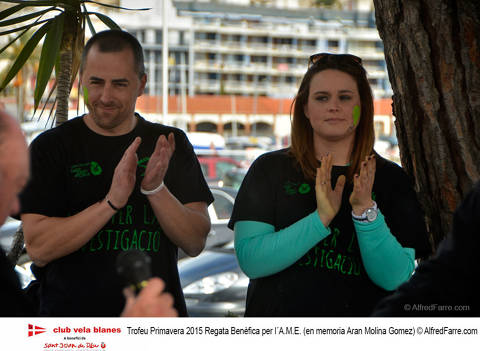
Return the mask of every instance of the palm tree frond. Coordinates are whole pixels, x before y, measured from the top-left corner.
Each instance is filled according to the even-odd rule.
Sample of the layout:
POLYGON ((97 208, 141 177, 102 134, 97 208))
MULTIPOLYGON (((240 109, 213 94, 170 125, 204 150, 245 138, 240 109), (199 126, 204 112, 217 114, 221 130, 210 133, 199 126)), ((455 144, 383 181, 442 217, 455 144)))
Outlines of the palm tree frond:
POLYGON ((0 50, 0 55, 7 49, 15 42, 21 38, 27 31, 28 33, 29 28, 25 28, 24 31, 14 38, 7 44, 2 48, 0 50))
POLYGON ((46 19, 41 21, 40 21, 29 24, 24 26, 1 32, 0 31, 0 36, 2 36, 10 34, 23 30, 27 30, 27 31, 35 26, 36 26, 43 23, 51 21, 51 19, 46 19))
POLYGON ((47 13, 54 10, 59 11, 61 11, 60 10, 54 7, 50 8, 21 16, 9 20, 5 20, 0 22, 0 27, 3 27, 16 24, 30 20, 34 18, 42 16, 47 13))
MULTIPOLYGON (((54 91, 55 91, 57 84, 56 80, 50 90, 40 113, 37 120, 40 121, 42 116, 50 101, 54 91)), ((35 111, 32 117, 32 121, 36 112, 36 111, 35 111)), ((55 100, 53 105, 57 102, 55 100)), ((53 110, 53 107, 52 109, 49 110, 53 110)), ((46 124, 45 127, 47 126, 46 124)))
POLYGON ((85 19, 87 23, 89 28, 92 35, 96 34, 96 31, 90 19, 89 15, 88 15, 88 10, 86 8, 85 4, 82 4, 82 6, 84 13, 86 13, 87 15, 84 16, 84 20, 85 19))
POLYGON ((122 29, 111 19, 107 16, 104 15, 100 13, 94 12, 89 12, 86 14, 91 15, 95 15, 105 24, 111 29, 115 29, 120 30, 122 29))
POLYGON ((2 2, 9 3, 23 4, 26 7, 33 7, 52 6, 56 6, 60 3, 59 2, 58 0, 45 0, 41 1, 33 0, 28 1, 22 0, 2 0, 2 2))
POLYGON ((60 49, 61 40, 63 33, 64 20, 65 18, 64 14, 59 14, 52 23, 52 28, 47 33, 43 45, 39 64, 34 95, 34 110, 36 110, 52 73, 56 58, 60 49))
POLYGON ((127 8, 119 6, 101 3, 96 1, 91 0, 87 0, 83 2, 86 3, 91 3, 102 6, 117 9, 119 9, 133 11, 142 11, 151 10, 151 8, 127 8))
POLYGON ((25 63, 39 42, 47 32, 51 25, 50 21, 49 23, 44 24, 41 28, 39 28, 25 45, 21 52, 14 63, 3 81, 0 86, 0 91, 2 91, 18 72, 22 67, 25 63))
POLYGON ((25 7, 27 5, 21 4, 19 4, 11 7, 0 12, 0 20, 2 20, 19 11, 25 7))

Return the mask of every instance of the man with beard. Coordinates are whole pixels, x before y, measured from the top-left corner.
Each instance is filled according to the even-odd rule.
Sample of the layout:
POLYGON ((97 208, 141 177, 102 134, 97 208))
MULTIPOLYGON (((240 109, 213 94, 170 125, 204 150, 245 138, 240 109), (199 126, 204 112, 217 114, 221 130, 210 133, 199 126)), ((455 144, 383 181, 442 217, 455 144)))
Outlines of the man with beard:
POLYGON ((108 30, 96 34, 85 44, 80 71, 80 77, 88 112, 40 135, 31 145, 32 177, 21 197, 25 241, 28 253, 34 262, 34 272, 40 282, 40 315, 45 316, 113 316, 119 314, 124 304, 124 299, 121 293, 123 283, 116 271, 116 260, 119 253, 131 249, 145 252, 150 257, 152 273, 165 281, 165 289, 173 295, 179 316, 186 316, 186 309, 177 269, 178 246, 190 256, 198 255, 204 247, 210 224, 207 207, 213 200, 191 145, 183 132, 179 129, 149 122, 135 112, 136 99, 145 91, 146 79, 142 49, 136 38, 124 31, 108 30))
MULTIPOLYGON (((18 214, 20 209, 18 195, 28 181, 29 175, 29 159, 28 150, 22 130, 16 121, 0 108, 0 226, 4 223, 8 216, 18 214)), ((158 278, 152 278, 136 298, 131 289, 124 289, 124 294, 126 298, 126 304, 122 313, 123 317, 152 316, 174 317, 178 314, 173 307, 173 299, 171 295, 163 292, 164 282, 158 278)), ((13 264, 8 260, 2 248, 0 248, 0 280, 2 288, 0 290, 0 317, 27 316, 35 316, 37 313, 33 304, 24 293, 13 268, 13 264)))

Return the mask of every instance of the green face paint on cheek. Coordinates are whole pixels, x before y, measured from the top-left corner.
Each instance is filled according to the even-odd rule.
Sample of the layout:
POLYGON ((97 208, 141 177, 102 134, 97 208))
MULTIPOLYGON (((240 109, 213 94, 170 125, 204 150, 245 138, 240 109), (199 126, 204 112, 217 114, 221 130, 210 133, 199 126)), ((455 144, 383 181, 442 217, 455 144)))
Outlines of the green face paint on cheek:
POLYGON ((357 105, 355 105, 353 109, 353 114, 352 112, 353 118, 353 125, 356 126, 357 126, 360 118, 360 107, 357 105))
POLYGON ((88 96, 88 89, 85 87, 83 87, 83 95, 85 104, 89 105, 87 104, 89 103, 88 96))

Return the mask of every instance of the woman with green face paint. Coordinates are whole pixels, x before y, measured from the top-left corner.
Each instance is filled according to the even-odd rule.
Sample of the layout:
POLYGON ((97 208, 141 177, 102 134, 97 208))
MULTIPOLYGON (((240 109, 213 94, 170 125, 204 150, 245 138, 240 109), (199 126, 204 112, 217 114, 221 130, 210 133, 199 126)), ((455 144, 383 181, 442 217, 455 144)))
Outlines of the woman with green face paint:
POLYGON ((240 266, 250 278, 245 316, 350 316, 369 315, 377 302, 410 277, 414 267, 414 258, 429 255, 430 248, 421 210, 410 180, 399 166, 380 157, 374 150, 373 97, 361 59, 352 55, 317 54, 311 57, 308 69, 302 81, 292 109, 292 143, 289 148, 265 154, 258 158, 251 167, 239 191, 229 226, 235 231, 235 247, 240 266))

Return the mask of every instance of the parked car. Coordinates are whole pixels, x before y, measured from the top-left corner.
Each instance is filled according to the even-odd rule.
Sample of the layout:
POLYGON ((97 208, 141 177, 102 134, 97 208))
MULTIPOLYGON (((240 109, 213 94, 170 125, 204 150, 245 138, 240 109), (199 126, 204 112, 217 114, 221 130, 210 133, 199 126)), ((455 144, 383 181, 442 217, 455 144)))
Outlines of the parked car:
MULTIPOLYGON (((222 187, 211 186, 210 190, 213 196, 213 201, 208 208, 208 212, 212 225, 208 234, 206 243, 205 244, 205 248, 216 247, 224 245, 232 240, 233 240, 233 232, 227 226, 233 210, 233 205, 235 202, 235 198, 237 195, 237 190, 227 187, 220 188, 222 187)), ((178 259, 180 260, 188 256, 182 249, 178 249, 178 259)))
POLYGON ((211 229, 208 235, 207 239, 206 248, 211 247, 224 245, 233 240, 233 231, 227 227, 233 208, 237 191, 238 190, 228 187, 212 187, 210 189, 214 198, 214 202, 208 207, 209 214, 211 222, 211 229))
POLYGON ((222 180, 218 182, 220 186, 233 188, 237 190, 239 189, 248 171, 248 169, 246 168, 234 168, 226 172, 222 180))
POLYGON ((8 218, 8 219, 0 228, 0 245, 3 249, 3 250, 7 252, 10 250, 13 240, 13 238, 19 225, 20 225, 20 221, 16 220, 12 218, 8 218))
MULTIPOLYGON (((9 218, 0 228, 0 245, 5 252, 7 253, 10 249, 13 243, 13 239, 18 227, 21 222, 13 218, 9 218)), ((29 257, 25 254, 20 257, 17 265, 15 266, 15 270, 22 286, 22 287, 26 287, 30 282, 34 278, 30 270, 31 263, 29 257)))
MULTIPOLYGON (((233 232, 227 227, 230 216, 232 212, 237 190, 229 187, 219 187, 211 186, 210 189, 214 198, 213 203, 209 205, 208 210, 211 222, 211 228, 207 238, 205 248, 216 247, 224 245, 232 240, 233 240, 233 232)), ((182 249, 178 249, 178 259, 180 260, 188 256, 186 254, 182 249)))
POLYGON ((198 158, 203 174, 209 185, 217 186, 219 181, 223 178, 226 172, 232 169, 242 167, 241 163, 230 157, 216 156, 198 156, 198 158))
POLYGON ((198 256, 193 258, 187 258, 180 261, 178 265, 181 283, 189 315, 193 317, 214 317, 243 316, 245 309, 245 302, 249 279, 240 269, 234 250, 233 241, 222 247, 209 248, 198 256))
POLYGON ((228 230, 228 234, 222 233, 222 238, 231 238, 221 246, 210 245, 207 238, 207 247, 199 256, 192 258, 188 257, 179 261, 178 265, 181 284, 185 298, 189 315, 193 317, 205 317, 244 316, 246 293, 249 281, 248 277, 241 271, 234 251, 233 234, 227 227, 233 208, 233 204, 237 191, 231 188, 220 188, 212 187, 211 190, 215 198, 213 205, 208 208, 216 211, 216 216, 211 215, 212 225, 212 231, 228 230), (230 203, 227 202, 228 198, 220 192, 227 192, 232 198, 230 203), (214 223, 216 217, 218 224, 214 223))

